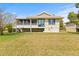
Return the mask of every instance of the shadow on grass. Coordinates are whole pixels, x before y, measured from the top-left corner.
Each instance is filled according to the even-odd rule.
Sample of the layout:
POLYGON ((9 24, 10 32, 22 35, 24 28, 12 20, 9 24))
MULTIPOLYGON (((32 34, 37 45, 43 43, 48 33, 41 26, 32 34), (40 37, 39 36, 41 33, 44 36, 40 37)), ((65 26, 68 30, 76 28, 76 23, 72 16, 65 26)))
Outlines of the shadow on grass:
POLYGON ((79 32, 69 32, 67 33, 74 34, 79 34, 79 32))
POLYGON ((22 33, 17 32, 19 33, 15 32, 12 32, 14 33, 4 33, 4 35, 0 35, 1 36, 9 36, 21 34, 22 33))
POLYGON ((57 33, 51 32, 14 32, 12 33, 4 33, 4 35, 0 35, 1 36, 15 36, 13 35, 17 36, 16 35, 24 34, 28 35, 39 34, 43 35, 52 34, 79 34, 79 32, 61 32, 57 33))

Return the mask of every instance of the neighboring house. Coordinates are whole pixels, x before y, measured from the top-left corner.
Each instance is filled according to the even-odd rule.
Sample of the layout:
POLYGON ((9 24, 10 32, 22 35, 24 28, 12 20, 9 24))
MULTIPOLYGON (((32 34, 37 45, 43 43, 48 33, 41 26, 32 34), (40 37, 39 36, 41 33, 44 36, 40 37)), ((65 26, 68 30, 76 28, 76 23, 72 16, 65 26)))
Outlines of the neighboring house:
POLYGON ((77 25, 73 23, 67 23, 65 27, 66 28, 66 32, 79 32, 79 25, 77 25))
POLYGON ((17 31, 26 32, 59 32, 60 30, 60 20, 64 19, 63 18, 59 16, 51 15, 46 12, 43 12, 35 16, 30 16, 23 19, 19 18, 16 19, 16 25, 14 27, 17 31))

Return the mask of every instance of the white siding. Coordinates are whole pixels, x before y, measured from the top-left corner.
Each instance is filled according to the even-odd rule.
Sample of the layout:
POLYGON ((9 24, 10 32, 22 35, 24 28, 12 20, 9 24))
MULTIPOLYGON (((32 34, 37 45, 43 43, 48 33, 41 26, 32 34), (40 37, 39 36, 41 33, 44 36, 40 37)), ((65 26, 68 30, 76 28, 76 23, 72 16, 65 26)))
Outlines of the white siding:
POLYGON ((48 20, 45 20, 45 28, 44 32, 59 32, 59 21, 55 20, 55 24, 54 25, 50 25, 48 24, 48 20))

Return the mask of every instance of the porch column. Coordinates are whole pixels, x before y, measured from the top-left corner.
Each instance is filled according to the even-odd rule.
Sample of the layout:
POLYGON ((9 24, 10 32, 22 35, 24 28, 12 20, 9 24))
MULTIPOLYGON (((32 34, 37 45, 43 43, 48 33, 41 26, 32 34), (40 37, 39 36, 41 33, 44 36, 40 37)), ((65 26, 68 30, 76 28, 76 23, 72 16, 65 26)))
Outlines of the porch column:
POLYGON ((30 32, 32 32, 32 20, 30 18, 30 32))
POLYGON ((22 28, 19 29, 21 33, 22 31, 23 33, 22 28))
POLYGON ((38 24, 38 18, 37 20, 37 26, 38 24))
POLYGON ((48 32, 48 20, 49 19, 45 18, 45 25, 44 32, 48 32))
POLYGON ((15 32, 18 32, 18 29, 16 27, 15 32))
POLYGON ((24 19, 23 21, 23 26, 24 24, 24 19))

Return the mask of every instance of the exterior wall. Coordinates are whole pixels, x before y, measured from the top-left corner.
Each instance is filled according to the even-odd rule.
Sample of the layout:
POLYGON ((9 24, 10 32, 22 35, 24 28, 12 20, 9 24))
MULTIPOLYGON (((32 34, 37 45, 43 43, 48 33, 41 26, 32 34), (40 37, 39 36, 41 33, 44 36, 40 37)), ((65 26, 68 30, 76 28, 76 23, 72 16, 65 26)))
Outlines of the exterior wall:
POLYGON ((60 25, 59 27, 60 23, 59 25, 60 21, 59 20, 55 20, 55 24, 54 25, 50 25, 48 24, 48 20, 49 19, 45 20, 45 27, 39 27, 37 23, 37 25, 28 24, 30 25, 17 25, 13 27, 16 28, 44 28, 44 32, 59 32, 60 25))
POLYGON ((76 32, 76 25, 72 26, 66 26, 66 32, 76 32))
POLYGON ((50 25, 48 24, 48 20, 45 20, 45 28, 44 32, 59 32, 59 21, 57 20, 55 20, 55 24, 54 25, 50 25))

